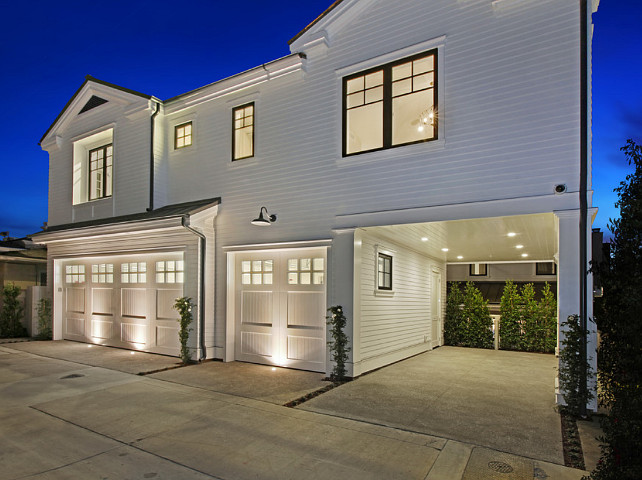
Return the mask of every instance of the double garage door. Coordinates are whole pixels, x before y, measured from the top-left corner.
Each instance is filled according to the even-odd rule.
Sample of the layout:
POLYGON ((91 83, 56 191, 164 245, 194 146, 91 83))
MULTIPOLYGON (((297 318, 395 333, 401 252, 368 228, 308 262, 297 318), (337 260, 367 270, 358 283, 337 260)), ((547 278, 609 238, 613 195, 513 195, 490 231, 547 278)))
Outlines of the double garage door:
POLYGON ((175 299, 183 296, 183 284, 185 280, 183 252, 158 254, 74 259, 65 260, 61 266, 62 282, 64 286, 64 316, 63 337, 66 339, 173 355, 179 355, 177 312, 173 307, 175 299))
POLYGON ((326 249, 306 249, 285 251, 240 253, 236 254, 235 265, 235 314, 236 318, 235 355, 237 360, 325 372, 326 332, 325 318, 326 302, 326 249))

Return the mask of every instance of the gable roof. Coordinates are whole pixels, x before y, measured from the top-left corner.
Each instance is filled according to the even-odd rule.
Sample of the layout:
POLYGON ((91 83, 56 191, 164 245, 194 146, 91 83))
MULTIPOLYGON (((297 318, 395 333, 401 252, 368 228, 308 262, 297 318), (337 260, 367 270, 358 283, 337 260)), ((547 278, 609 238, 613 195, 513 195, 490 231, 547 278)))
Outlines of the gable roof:
POLYGON ((296 35, 291 39, 289 40, 288 44, 290 45, 309 30, 322 19, 341 3, 345 0, 337 0, 332 4, 328 8, 296 35))
POLYGON ((66 104, 58 115, 40 139, 37 145, 41 145, 43 141, 59 121, 83 90, 89 82, 109 87, 110 88, 147 99, 153 99, 160 102, 161 101, 152 96, 101 80, 95 78, 90 75, 86 75, 85 79, 81 86, 76 91, 66 104))

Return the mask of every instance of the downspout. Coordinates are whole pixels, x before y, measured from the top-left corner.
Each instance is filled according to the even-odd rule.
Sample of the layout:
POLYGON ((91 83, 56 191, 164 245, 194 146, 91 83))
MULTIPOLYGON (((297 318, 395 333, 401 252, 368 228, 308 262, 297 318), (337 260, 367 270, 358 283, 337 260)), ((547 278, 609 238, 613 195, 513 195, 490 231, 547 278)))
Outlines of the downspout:
POLYGON ((155 137, 154 133, 155 127, 155 118, 160 111, 160 104, 156 102, 153 102, 156 106, 155 110, 150 118, 151 129, 150 127, 150 163, 149 167, 150 171, 149 188, 149 206, 146 211, 153 211, 154 207, 154 185, 155 179, 154 172, 155 168, 154 147, 154 143, 155 137))
POLYGON ((206 236, 189 225, 189 216, 182 216, 182 226, 194 234, 199 237, 200 261, 199 290, 198 311, 199 309, 199 329, 198 333, 201 353, 199 361, 206 358, 206 351, 204 334, 205 322, 204 314, 205 312, 204 304, 205 294, 205 276, 206 242, 206 236))
MULTIPOLYGON (((587 208, 588 160, 588 11, 587 0, 580 0, 580 34, 581 38, 580 45, 580 75, 581 91, 580 120, 581 124, 580 129, 580 242, 580 327, 583 332, 587 331, 588 292, 587 271, 587 208)), ((587 336, 583 334, 580 351, 582 374, 579 388, 580 398, 586 399, 587 389, 587 336)), ((580 417, 586 417, 587 413, 586 403, 582 402, 580 406, 580 417)))

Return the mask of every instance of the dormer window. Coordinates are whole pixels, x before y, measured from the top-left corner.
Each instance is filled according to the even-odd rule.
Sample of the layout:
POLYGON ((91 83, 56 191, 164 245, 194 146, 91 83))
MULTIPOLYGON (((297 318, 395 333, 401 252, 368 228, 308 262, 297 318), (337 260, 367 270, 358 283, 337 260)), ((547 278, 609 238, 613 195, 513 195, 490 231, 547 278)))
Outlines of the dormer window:
POLYGON ((192 145, 192 122, 183 123, 183 124, 175 126, 175 149, 187 147, 192 145))
POLYGON ((89 200, 93 200, 112 196, 112 180, 113 158, 113 144, 108 144, 89 151, 89 200))
POLYGON ((113 129, 110 128, 73 141, 73 206, 91 201, 112 197, 113 193, 114 149, 114 140, 113 129))
POLYGON ((423 53, 345 77, 343 83, 343 155, 345 156, 437 139, 437 50, 423 53))

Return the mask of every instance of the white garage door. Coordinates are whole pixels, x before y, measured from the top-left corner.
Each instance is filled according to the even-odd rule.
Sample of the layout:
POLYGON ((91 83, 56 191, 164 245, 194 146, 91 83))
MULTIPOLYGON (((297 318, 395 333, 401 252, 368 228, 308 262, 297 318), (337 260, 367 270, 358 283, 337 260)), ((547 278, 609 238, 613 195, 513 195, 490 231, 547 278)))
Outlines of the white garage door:
POLYGON ((64 286, 64 319, 63 338, 67 339, 174 355, 179 355, 177 313, 173 306, 175 299, 183 295, 184 271, 183 254, 179 252, 163 254, 74 259, 62 263, 62 279, 64 286))
POLYGON ((235 311, 236 318, 235 353, 237 360, 276 365, 315 371, 325 372, 326 338, 325 334, 326 286, 326 255, 324 249, 307 249, 296 251, 280 251, 240 254, 236 255, 235 270, 236 274, 235 311))

